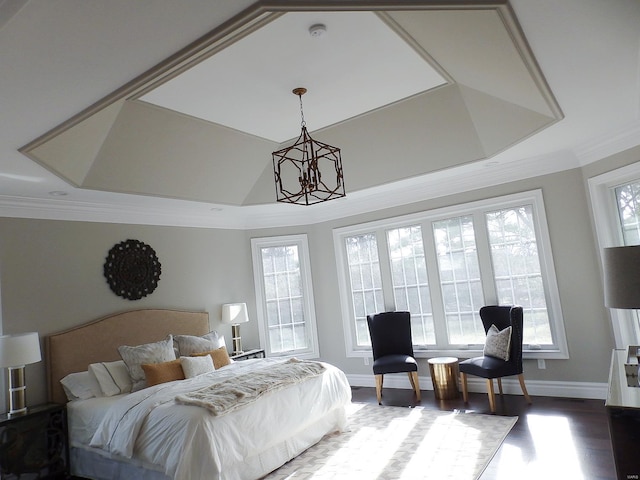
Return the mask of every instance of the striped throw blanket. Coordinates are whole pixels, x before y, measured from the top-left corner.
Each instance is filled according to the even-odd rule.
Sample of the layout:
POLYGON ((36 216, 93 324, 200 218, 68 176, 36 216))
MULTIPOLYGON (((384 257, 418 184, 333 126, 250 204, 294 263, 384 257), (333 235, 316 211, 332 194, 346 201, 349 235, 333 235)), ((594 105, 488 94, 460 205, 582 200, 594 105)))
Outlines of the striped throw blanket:
POLYGON ((254 370, 189 393, 177 395, 175 399, 177 403, 204 407, 217 416, 228 413, 255 401, 262 396, 319 375, 326 369, 321 363, 292 358, 282 363, 254 370))

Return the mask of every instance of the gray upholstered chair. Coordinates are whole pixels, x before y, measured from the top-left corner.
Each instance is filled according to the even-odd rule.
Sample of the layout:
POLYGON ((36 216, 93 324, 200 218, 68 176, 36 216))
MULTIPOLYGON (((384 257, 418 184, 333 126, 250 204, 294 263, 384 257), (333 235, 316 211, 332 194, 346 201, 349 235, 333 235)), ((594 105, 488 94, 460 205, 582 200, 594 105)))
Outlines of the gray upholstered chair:
POLYGON ((508 360, 487 354, 486 347, 484 355, 459 362, 460 379, 463 391, 464 402, 468 403, 467 375, 473 375, 487 379, 487 386, 491 413, 496 411, 493 378, 498 380, 499 394, 503 394, 501 377, 517 375, 522 390, 527 403, 532 403, 525 386, 522 360, 523 338, 523 309, 519 306, 485 306, 480 309, 480 316, 486 333, 494 325, 499 332, 511 327, 511 337, 508 352, 508 360))
POLYGON ((418 376, 418 367, 414 356, 411 329, 410 312, 386 312, 367 316, 367 322, 372 345, 373 357, 373 370, 376 382, 377 403, 381 404, 381 399, 384 374, 406 372, 419 402, 421 398, 418 376))

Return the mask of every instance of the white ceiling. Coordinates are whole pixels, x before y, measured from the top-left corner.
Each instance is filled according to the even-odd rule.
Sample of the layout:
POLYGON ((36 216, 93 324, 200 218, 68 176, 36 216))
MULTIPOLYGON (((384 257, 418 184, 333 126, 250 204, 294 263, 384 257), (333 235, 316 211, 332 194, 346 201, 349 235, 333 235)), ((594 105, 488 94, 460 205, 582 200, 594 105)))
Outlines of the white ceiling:
MULTIPOLYGON (((187 4, 166 0, 114 0, 99 2, 6 0, 0 3, 0 123, 0 215, 26 217, 239 228, 314 222, 451 192, 583 165, 640 143, 640 2, 632 0, 516 0, 511 3, 525 39, 564 117, 559 121, 487 157, 447 168, 443 165, 427 173, 414 174, 350 192, 348 171, 345 165, 347 198, 308 208, 264 203, 246 205, 168 198, 76 188, 18 150, 160 63, 193 41, 226 22, 254 2, 247 0, 226 1, 190 0, 187 4), (65 192, 66 196, 52 196, 49 192, 65 192)), ((247 93, 242 99, 230 97, 217 109, 229 113, 236 104, 283 110, 279 121, 266 122, 256 114, 254 127, 233 123, 255 118, 238 108, 236 118, 212 117, 208 120, 240 130, 281 124, 291 133, 246 130, 259 137, 279 139, 294 137, 300 129, 297 99, 290 93, 291 87, 306 86, 310 92, 303 97, 305 116, 311 130, 333 124, 341 118, 324 117, 327 104, 331 113, 344 106, 344 119, 429 88, 429 82, 408 85, 404 91, 387 77, 361 100, 355 95, 366 82, 361 79, 335 78, 347 84, 334 83, 330 102, 311 98, 331 83, 323 77, 316 85, 295 85, 295 67, 286 72, 271 61, 266 67, 268 81, 252 83, 250 71, 243 77, 227 77, 228 82, 243 82, 247 93), (274 88, 286 80, 292 82, 276 94, 274 88), (263 99, 273 99, 273 106, 262 106, 263 99), (380 92, 395 95, 380 101, 380 92), (354 108, 349 103, 363 101, 354 108)), ((327 36, 319 39, 306 36, 311 13, 286 14, 244 40, 267 44, 259 35, 274 36, 290 21, 299 27, 305 42, 329 43, 340 30, 334 13, 317 16, 327 27, 327 36)), ((349 19, 343 33, 354 36, 349 44, 365 39, 360 55, 365 56, 373 34, 368 28, 348 29, 357 20, 349 19)), ((243 48, 240 41, 222 52, 218 69, 225 70, 224 55, 241 55, 233 50, 243 48)), ((470 46, 448 41, 449 52, 438 52, 444 58, 470 46)), ((157 91, 165 107, 178 110, 169 92, 157 91)), ((195 109, 212 99, 194 90, 195 109)), ((380 22, 374 14, 360 15, 376 30, 380 22)), ((454 76, 474 77, 474 71, 458 72, 454 76)), ((427 64, 417 61, 408 68, 423 69, 427 64)), ((467 101, 477 90, 465 90, 467 101)), ((485 73, 482 68, 474 67, 478 77, 485 73)), ((195 110, 186 110, 187 115, 200 116, 195 110)), ((423 77, 412 70, 412 80, 423 77)), ((392 67, 382 74, 395 74, 392 67)), ((379 55, 380 46, 370 50, 379 55)), ((343 151, 343 164, 349 162, 343 151)), ((482 62, 481 54, 472 59, 482 62)))
POLYGON ((300 110, 298 97, 291 93, 295 87, 305 87, 308 91, 302 99, 307 127, 311 130, 318 130, 444 84, 446 80, 413 49, 372 12, 296 12, 283 15, 140 98, 144 101, 280 143, 298 136, 300 129, 300 110), (311 35, 309 30, 316 25, 324 25, 326 29, 323 35, 311 35), (359 62, 357 68, 353 67, 354 58, 359 62))

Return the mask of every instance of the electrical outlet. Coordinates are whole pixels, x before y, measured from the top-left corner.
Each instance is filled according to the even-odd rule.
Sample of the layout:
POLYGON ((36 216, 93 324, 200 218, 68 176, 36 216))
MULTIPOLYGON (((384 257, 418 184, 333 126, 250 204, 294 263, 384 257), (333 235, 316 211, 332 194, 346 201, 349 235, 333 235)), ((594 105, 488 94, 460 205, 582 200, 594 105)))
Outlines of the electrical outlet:
POLYGON ((538 359, 537 361, 539 370, 540 369, 546 369, 546 364, 544 359, 538 359))
POLYGON ((369 357, 364 357, 364 363, 367 367, 369 364, 369 357))

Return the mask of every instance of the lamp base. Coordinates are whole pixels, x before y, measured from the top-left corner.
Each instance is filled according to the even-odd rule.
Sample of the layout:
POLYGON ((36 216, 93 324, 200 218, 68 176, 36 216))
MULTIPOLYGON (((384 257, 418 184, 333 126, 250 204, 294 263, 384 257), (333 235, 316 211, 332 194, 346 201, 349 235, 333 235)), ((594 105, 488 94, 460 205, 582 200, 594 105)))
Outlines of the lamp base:
POLYGON ((10 405, 9 416, 23 415, 27 413, 26 400, 25 369, 23 365, 18 367, 9 367, 9 397, 10 405))
POLYGON ((235 323, 232 327, 232 344, 233 348, 232 355, 238 355, 244 353, 242 349, 241 339, 240 332, 240 325, 235 323))

